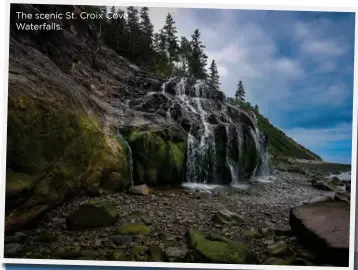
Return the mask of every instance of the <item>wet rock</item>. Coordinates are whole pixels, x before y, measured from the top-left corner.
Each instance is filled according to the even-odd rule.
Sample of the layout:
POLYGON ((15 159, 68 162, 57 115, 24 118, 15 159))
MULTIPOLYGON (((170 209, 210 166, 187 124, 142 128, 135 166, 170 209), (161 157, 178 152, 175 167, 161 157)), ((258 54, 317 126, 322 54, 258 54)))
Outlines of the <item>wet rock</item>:
POLYGON ((248 264, 252 263, 253 264, 258 263, 256 256, 252 253, 246 245, 241 243, 228 240, 227 242, 223 239, 219 241, 214 241, 208 240, 204 234, 196 229, 190 228, 187 233, 189 245, 192 248, 196 251, 198 256, 205 259, 205 261, 216 263, 248 264))
POLYGON ((256 229, 251 229, 249 230, 244 232, 243 234, 245 237, 254 238, 261 238, 262 236, 258 230, 256 229))
POLYGON ((334 199, 330 196, 317 196, 307 201, 306 204, 310 204, 320 202, 331 201, 334 199))
POLYGON ((170 247, 165 250, 165 252, 166 258, 171 262, 184 262, 188 254, 188 250, 186 248, 180 247, 170 247))
POLYGON ((335 185, 326 180, 322 180, 320 181, 312 182, 313 187, 314 187, 321 190, 330 191, 338 191, 338 187, 335 185))
POLYGON ((288 250, 288 248, 287 244, 283 241, 280 241, 268 246, 267 251, 270 255, 278 256, 287 254, 288 250))
POLYGON ((347 203, 350 204, 350 194, 349 192, 339 191, 335 193, 334 198, 334 199, 338 201, 342 201, 347 203))
POLYGON ((131 236, 125 235, 113 235, 115 236, 111 236, 110 238, 115 244, 119 245, 123 245, 131 243, 133 240, 131 236))
POLYGON ((214 215, 212 219, 213 222, 219 224, 240 225, 244 222, 244 218, 241 216, 237 214, 226 209, 223 209, 214 214, 214 215))
POLYGON ((113 225, 116 220, 118 213, 114 204, 108 201, 97 200, 93 201, 86 202, 80 206, 77 210, 73 212, 68 216, 66 220, 68 228, 76 230, 77 229, 92 228, 97 227, 108 226, 113 225))
POLYGON ((342 181, 337 177, 333 177, 328 181, 333 185, 338 186, 342 185, 342 181))
POLYGON ((150 194, 150 190, 148 186, 145 184, 141 184, 143 185, 133 186, 128 189, 129 194, 130 193, 136 195, 144 195, 146 196, 150 194))
POLYGON ((349 256, 348 252, 349 248, 349 230, 350 208, 348 203, 340 201, 327 201, 307 205, 299 206, 291 209, 290 216, 290 224, 293 231, 297 236, 298 240, 309 250, 314 250, 317 254, 318 258, 324 262, 334 264, 338 266, 347 266, 349 256))
POLYGON ((119 227, 121 228, 118 229, 118 233, 122 235, 144 235, 150 233, 151 231, 150 227, 149 227, 142 223, 128 223, 130 224, 125 224, 119 227))

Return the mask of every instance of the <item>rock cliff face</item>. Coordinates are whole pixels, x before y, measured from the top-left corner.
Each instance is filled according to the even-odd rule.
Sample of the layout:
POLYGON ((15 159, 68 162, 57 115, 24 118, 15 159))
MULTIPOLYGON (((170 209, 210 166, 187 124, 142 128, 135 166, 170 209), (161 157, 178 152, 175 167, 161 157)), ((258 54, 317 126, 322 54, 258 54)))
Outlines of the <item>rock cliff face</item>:
POLYGON ((133 184, 145 183, 151 185, 180 184, 185 181, 204 183, 231 184, 247 180, 267 169, 265 145, 268 141, 257 131, 255 119, 248 113, 225 103, 223 93, 214 90, 203 81, 197 81, 187 78, 162 78, 144 71, 133 65, 102 44, 89 23, 84 20, 60 21, 63 31, 45 31, 41 32, 27 31, 20 32, 15 29, 15 12, 22 11, 29 13, 44 12, 81 12, 81 7, 70 6, 28 5, 12 5, 11 18, 8 104, 6 210, 6 231, 15 230, 33 220, 46 210, 81 191, 96 195, 103 191, 110 192, 124 190, 133 184))

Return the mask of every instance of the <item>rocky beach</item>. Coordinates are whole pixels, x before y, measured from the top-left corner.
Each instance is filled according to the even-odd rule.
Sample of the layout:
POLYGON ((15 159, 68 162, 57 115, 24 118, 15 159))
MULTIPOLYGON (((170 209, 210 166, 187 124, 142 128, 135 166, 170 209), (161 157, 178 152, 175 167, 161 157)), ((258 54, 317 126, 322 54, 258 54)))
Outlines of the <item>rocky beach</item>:
POLYGON ((194 229, 212 237, 212 242, 222 238, 244 244, 254 255, 244 263, 255 263, 276 265, 330 265, 317 259, 317 254, 299 241, 300 236, 291 231, 290 222, 290 210, 296 206, 316 203, 320 201, 333 202, 335 197, 336 191, 318 189, 312 186, 312 178, 329 176, 328 170, 291 166, 274 170, 274 175, 266 178, 261 182, 253 182, 245 189, 238 189, 230 187, 222 187, 209 190, 194 190, 179 188, 153 188, 148 195, 137 195, 129 193, 103 194, 99 197, 82 196, 69 201, 49 212, 35 229, 21 231, 6 238, 8 255, 25 258, 60 259, 117 260, 150 261, 235 263, 241 255, 231 258, 220 257, 221 249, 215 250, 216 254, 207 254, 195 245, 189 231, 194 229), (83 220, 82 228, 73 231, 66 221, 84 202, 99 202, 107 202, 114 206, 118 215, 111 225, 90 229, 85 228, 86 222, 91 223, 91 219, 101 219, 101 216, 92 215, 83 220), (9 243, 16 238, 21 239, 18 243, 9 243))

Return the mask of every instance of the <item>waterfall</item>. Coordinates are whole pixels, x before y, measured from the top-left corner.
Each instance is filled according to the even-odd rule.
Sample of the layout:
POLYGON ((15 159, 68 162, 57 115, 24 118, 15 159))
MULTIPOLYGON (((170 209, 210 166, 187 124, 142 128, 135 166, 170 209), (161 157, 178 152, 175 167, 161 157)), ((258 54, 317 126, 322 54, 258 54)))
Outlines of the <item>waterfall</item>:
POLYGON ((118 140, 125 146, 126 150, 127 162, 129 169, 130 179, 132 187, 133 185, 133 164, 132 151, 130 145, 128 143, 118 131, 117 136, 118 140))
MULTIPOLYGON (((226 134, 227 138, 226 155, 226 163, 229 169, 231 177, 231 183, 232 185, 236 185, 239 184, 239 173, 238 162, 233 160, 230 154, 231 154, 231 149, 233 146, 233 139, 230 133, 230 127, 231 123, 229 123, 225 125, 226 134)), ((240 139, 238 133, 238 140, 240 139)))
POLYGON ((167 120, 174 121, 180 125, 182 119, 189 119, 190 123, 190 130, 188 130, 187 145, 187 154, 185 176, 185 182, 193 184, 223 184, 222 181, 233 186, 239 186, 243 184, 240 174, 241 174, 239 163, 240 155, 244 155, 245 148, 243 148, 244 136, 250 136, 254 141, 259 158, 254 170, 253 175, 265 175, 268 171, 267 154, 265 148, 264 141, 257 127, 256 116, 251 113, 227 104, 215 99, 216 93, 208 86, 204 80, 198 80, 194 82, 187 78, 172 78, 164 83, 161 88, 161 93, 170 99, 171 104, 167 110, 166 115, 167 120), (240 120, 239 116, 232 118, 232 113, 239 115, 244 113, 252 122, 254 129, 247 125, 242 128, 250 129, 249 134, 242 132, 240 120), (225 135, 226 131, 226 141, 222 143, 219 133, 225 135), (227 169, 226 173, 220 169, 224 165, 227 169), (221 158, 218 164, 217 158, 221 158), (224 128, 221 133, 220 127, 224 128), (225 156, 220 157, 222 152, 225 156), (218 148, 221 152, 216 152, 218 148), (216 145, 218 141, 220 144, 216 145))

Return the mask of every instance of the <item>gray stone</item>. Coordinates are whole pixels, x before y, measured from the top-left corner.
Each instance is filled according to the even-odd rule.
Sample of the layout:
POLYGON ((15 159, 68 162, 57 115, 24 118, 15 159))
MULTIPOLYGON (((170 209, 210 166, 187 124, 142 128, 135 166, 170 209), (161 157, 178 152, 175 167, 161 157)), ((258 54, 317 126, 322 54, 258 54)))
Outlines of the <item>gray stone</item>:
POLYGON ((186 258, 188 254, 188 250, 186 248, 182 247, 170 247, 165 250, 165 254, 167 258, 170 262, 183 262, 186 258))
POLYGON ((133 240, 134 239, 130 236, 126 235, 115 235, 110 237, 113 242, 118 245, 124 245, 132 242, 133 240))

